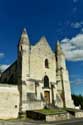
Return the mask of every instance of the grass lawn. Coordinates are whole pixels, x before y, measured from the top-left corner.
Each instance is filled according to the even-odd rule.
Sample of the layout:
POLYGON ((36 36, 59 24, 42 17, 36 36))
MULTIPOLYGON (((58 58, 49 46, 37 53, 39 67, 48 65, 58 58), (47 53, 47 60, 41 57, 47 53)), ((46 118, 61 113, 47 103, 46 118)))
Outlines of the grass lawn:
POLYGON ((67 111, 64 109, 41 109, 43 110, 38 110, 36 111, 44 114, 54 114, 61 113, 65 113, 67 111))

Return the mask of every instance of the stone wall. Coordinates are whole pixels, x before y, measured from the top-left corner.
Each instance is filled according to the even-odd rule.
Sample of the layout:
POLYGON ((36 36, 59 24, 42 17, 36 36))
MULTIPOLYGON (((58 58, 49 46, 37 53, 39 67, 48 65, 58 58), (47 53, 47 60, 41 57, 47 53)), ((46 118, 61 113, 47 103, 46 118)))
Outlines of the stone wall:
POLYGON ((69 79, 69 75, 67 70, 62 70, 62 76, 63 84, 64 94, 65 102, 65 106, 68 108, 74 108, 73 99, 72 101, 71 92, 70 83, 69 79))
POLYGON ((51 121, 57 121, 70 119, 70 117, 69 113, 59 113, 61 114, 51 115, 46 115, 46 121, 50 122, 51 121))
POLYGON ((31 110, 39 110, 44 108, 44 103, 41 101, 28 101, 26 104, 26 108, 28 111, 31 110))
POLYGON ((19 93, 17 87, 18 86, 9 85, 5 84, 1 84, 0 82, 0 119, 6 119, 17 118, 18 117, 19 107, 19 93))
POLYGON ((46 74, 49 78, 49 81, 52 82, 56 82, 56 65, 55 56, 54 52, 53 52, 48 44, 47 40, 45 39, 47 38, 42 37, 39 42, 35 45, 31 47, 30 63, 30 77, 36 80, 43 80, 43 79, 46 74), (49 67, 47 68, 45 68, 45 59, 48 59, 49 67))
POLYGON ((62 113, 50 114, 46 114, 35 111, 27 111, 27 117, 37 120, 44 120, 42 121, 50 122, 57 121, 70 119, 70 114, 66 112, 62 113))
POLYGON ((78 110, 80 111, 75 112, 75 118, 83 118, 83 111, 82 111, 78 110))

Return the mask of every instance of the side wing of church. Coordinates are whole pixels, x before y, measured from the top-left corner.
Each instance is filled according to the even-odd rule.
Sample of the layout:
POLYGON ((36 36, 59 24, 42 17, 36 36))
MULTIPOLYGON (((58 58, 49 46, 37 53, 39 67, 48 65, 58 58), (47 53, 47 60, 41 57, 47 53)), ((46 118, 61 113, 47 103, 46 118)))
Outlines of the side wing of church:
POLYGON ((1 83, 7 83, 10 85, 16 85, 18 89, 19 95, 19 112, 25 112, 28 110, 43 109, 46 105, 47 107, 51 106, 60 107, 74 108, 74 105, 71 97, 71 93, 69 77, 68 71, 66 66, 65 57, 60 44, 61 43, 57 42, 57 48, 55 53, 52 51, 45 37, 42 37, 33 47, 30 43, 30 41, 25 28, 20 38, 17 49, 18 49, 17 54, 17 60, 7 69, 2 73, 1 78, 1 83))

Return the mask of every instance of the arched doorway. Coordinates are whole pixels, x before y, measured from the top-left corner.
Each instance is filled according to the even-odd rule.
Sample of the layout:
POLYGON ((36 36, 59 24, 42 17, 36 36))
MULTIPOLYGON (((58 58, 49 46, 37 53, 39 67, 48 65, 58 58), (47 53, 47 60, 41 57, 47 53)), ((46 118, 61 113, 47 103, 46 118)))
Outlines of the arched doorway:
POLYGON ((46 104, 50 104, 50 92, 48 91, 44 91, 44 99, 46 103, 46 104))
MULTIPOLYGON (((44 99, 47 105, 48 104, 50 103, 50 91, 46 91, 48 90, 44 91, 44 99)), ((48 76, 45 76, 44 79, 44 87, 45 89, 49 89, 49 80, 48 76)))

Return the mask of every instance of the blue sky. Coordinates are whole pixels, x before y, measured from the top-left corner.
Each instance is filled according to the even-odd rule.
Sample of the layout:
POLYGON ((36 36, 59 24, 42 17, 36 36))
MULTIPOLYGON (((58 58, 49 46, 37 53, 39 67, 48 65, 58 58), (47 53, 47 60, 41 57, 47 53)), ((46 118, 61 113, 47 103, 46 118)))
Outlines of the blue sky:
POLYGON ((83 0, 0 0, 0 64, 2 64, 4 69, 4 67, 6 67, 12 63, 16 58, 17 50, 17 46, 20 36, 21 33, 24 27, 26 27, 30 38, 31 43, 33 44, 39 40, 41 36, 45 35, 49 43, 53 50, 55 50, 57 40, 61 41, 62 47, 67 59, 67 64, 70 76, 72 91, 72 93, 78 94, 82 94, 83 96, 83 0))

